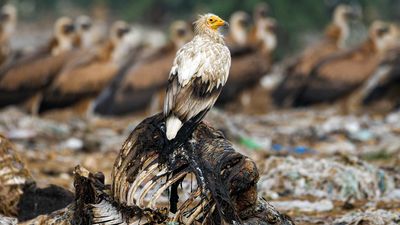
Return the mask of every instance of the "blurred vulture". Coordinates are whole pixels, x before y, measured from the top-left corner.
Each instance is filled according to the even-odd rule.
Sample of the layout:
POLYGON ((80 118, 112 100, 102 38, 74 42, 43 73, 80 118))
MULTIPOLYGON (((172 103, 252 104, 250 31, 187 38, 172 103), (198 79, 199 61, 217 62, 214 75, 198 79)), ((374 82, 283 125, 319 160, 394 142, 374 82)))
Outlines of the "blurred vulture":
POLYGON ((143 59, 132 67, 122 71, 108 88, 104 90, 95 103, 94 109, 95 113, 106 115, 120 115, 143 110, 152 105, 158 109, 162 104, 163 96, 165 93, 165 86, 167 85, 168 75, 175 56, 178 49, 193 38, 192 27, 184 21, 175 21, 170 28, 170 42, 163 48, 155 53, 151 54, 143 59))
POLYGON ((68 107, 82 102, 84 111, 87 110, 88 103, 101 92, 101 91, 112 79, 117 73, 119 69, 123 64, 124 60, 131 48, 130 41, 127 34, 130 30, 130 28, 128 24, 122 21, 116 21, 111 28, 110 35, 108 42, 104 44, 100 50, 93 55, 89 55, 87 58, 83 57, 65 67, 61 73, 51 84, 48 89, 44 92, 42 100, 39 109, 39 113, 52 109, 68 107))
POLYGON ((229 34, 226 36, 225 41, 226 45, 228 46, 230 50, 232 55, 239 53, 240 49, 245 48, 248 50, 249 44, 248 38, 249 34, 248 35, 248 30, 250 23, 250 17, 246 12, 240 11, 236 11, 238 12, 233 13, 230 19, 229 23, 230 25, 229 30, 229 34))
POLYGON ((97 39, 93 25, 92 19, 86 15, 82 15, 77 18, 75 23, 76 25, 77 33, 79 40, 79 44, 80 48, 84 49, 88 49, 94 47, 97 43, 97 39))
POLYGON ((218 99, 216 104, 220 106, 230 102, 240 95, 244 90, 253 88, 254 86, 258 84, 262 77, 267 74, 271 67, 272 61, 272 52, 275 48, 277 43, 275 31, 276 27, 276 21, 271 18, 261 18, 257 20, 253 30, 248 35, 246 31, 246 27, 242 25, 246 17, 241 13, 234 13, 231 22, 233 23, 231 33, 232 39, 236 41, 237 46, 243 46, 242 42, 247 44, 248 48, 241 48, 246 50, 232 52, 232 63, 229 78, 218 99), (246 32, 245 42, 241 40, 242 35, 235 35, 242 32, 246 32), (241 18, 243 19, 236 19, 236 17, 241 18), (236 36, 241 38, 233 38, 236 36))
MULTIPOLYGON (((67 60, 73 57, 74 53, 72 50, 76 41, 76 35, 74 31, 74 26, 73 22, 70 18, 64 17, 56 20, 54 31, 54 36, 47 45, 39 49, 35 52, 7 65, 7 68, 2 68, 0 76, 0 108, 12 104, 21 103, 36 95, 37 93, 50 84, 53 79, 59 72, 67 60)), ((35 105, 29 106, 28 104, 29 109, 35 109, 35 105)))
POLYGON ((369 30, 369 36, 367 40, 357 48, 329 57, 324 60, 315 67, 308 78, 304 87, 295 99, 294 106, 304 106, 321 102, 332 102, 343 96, 347 95, 361 85, 372 75, 388 52, 398 44, 399 40, 398 31, 396 27, 384 22, 376 21, 371 26, 369 30))
POLYGON ((1 8, 0 15, 0 65, 2 65, 7 59, 11 53, 10 44, 9 42, 12 35, 14 33, 17 21, 17 12, 15 7, 11 5, 6 5, 1 8))
POLYGON ((322 60, 327 57, 344 49, 346 42, 350 35, 350 27, 349 22, 357 17, 357 12, 349 6, 345 5, 339 5, 335 10, 333 14, 333 22, 326 28, 325 32, 324 39, 303 51, 292 64, 287 67, 285 73, 285 77, 275 90, 273 96, 275 104, 279 106, 292 106, 294 95, 295 97, 304 84, 306 78, 314 67, 322 60))
POLYGON ((347 102, 347 107, 353 111, 357 110, 361 107, 367 107, 375 111, 382 112, 389 112, 397 108, 399 108, 400 104, 400 48, 397 48, 390 51, 388 55, 374 72, 372 76, 364 83, 362 87, 353 94, 352 95, 349 102, 347 102), (351 109, 350 106, 354 106, 351 109))
POLYGON ((253 11, 253 19, 254 21, 258 21, 259 19, 266 18, 269 16, 270 12, 270 8, 268 4, 264 2, 259 2, 261 3, 256 4, 253 11))

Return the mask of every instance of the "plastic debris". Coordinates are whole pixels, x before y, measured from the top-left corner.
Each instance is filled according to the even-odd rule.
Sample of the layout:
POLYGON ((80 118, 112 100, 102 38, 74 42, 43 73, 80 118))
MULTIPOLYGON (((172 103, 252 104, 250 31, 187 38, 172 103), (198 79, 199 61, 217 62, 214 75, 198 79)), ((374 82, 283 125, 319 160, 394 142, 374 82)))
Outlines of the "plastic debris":
POLYGON ((67 140, 62 144, 65 148, 74 150, 78 150, 82 149, 83 145, 83 144, 82 140, 81 140, 77 138, 70 138, 67 140))
POLYGON ((37 133, 35 131, 27 129, 16 129, 11 131, 6 134, 7 137, 14 140, 17 139, 30 139, 36 137, 37 133))
POLYGON ((274 206, 279 210, 285 211, 296 210, 303 212, 323 212, 332 210, 334 206, 331 200, 324 199, 324 200, 314 202, 297 200, 291 201, 271 201, 270 203, 274 206))
POLYGON ((321 198, 327 198, 337 200, 345 200, 349 198, 360 199, 377 199, 385 194, 394 190, 394 182, 393 178, 380 169, 356 158, 348 158, 344 159, 339 157, 324 159, 311 158, 299 159, 291 157, 271 157, 266 160, 263 174, 260 178, 259 186, 259 190, 268 197, 272 197, 272 193, 276 193, 280 196, 305 196, 309 195, 321 198))
POLYGON ((17 218, 10 217, 6 217, 0 214, 0 225, 16 225, 18 222, 17 218))
POLYGON ((206 120, 215 125, 233 140, 240 141, 242 137, 248 137, 258 142, 262 150, 274 153, 282 151, 290 153, 297 153, 292 149, 299 146, 309 149, 318 154, 334 154, 338 153, 354 155, 362 155, 366 153, 378 153, 383 150, 392 155, 398 155, 400 152, 400 142, 398 136, 400 129, 400 111, 392 113, 385 117, 374 117, 367 115, 362 116, 348 115, 341 115, 333 109, 325 110, 309 110, 273 111, 266 115, 252 116, 237 114, 231 114, 218 110, 212 110, 207 116, 206 120), (269 140, 264 143, 258 140, 269 140))
POLYGON ((384 210, 379 209, 377 210, 369 210, 362 212, 351 212, 338 219, 337 219, 332 223, 335 225, 342 225, 346 224, 351 225, 363 224, 374 225, 396 225, 400 224, 400 213, 398 212, 396 213, 384 210))
POLYGON ((260 149, 261 147, 258 143, 253 140, 249 138, 244 138, 243 136, 240 140, 240 144, 241 144, 248 148, 253 149, 260 149))
POLYGON ((363 130, 359 131, 350 133, 350 137, 355 140, 360 141, 366 141, 370 140, 374 137, 373 133, 369 132, 371 131, 366 130, 363 130))

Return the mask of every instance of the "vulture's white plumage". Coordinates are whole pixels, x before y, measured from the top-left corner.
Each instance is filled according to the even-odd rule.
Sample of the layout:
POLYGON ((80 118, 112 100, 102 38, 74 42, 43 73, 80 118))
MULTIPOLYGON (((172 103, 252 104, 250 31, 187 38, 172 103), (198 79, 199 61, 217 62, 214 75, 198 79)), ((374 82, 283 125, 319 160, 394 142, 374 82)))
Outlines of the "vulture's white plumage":
POLYGON ((166 135, 169 140, 173 140, 184 123, 192 119, 195 124, 200 121, 214 104, 227 80, 231 63, 231 58, 230 53, 224 42, 222 35, 218 32, 218 28, 226 24, 226 22, 217 16, 212 14, 207 14, 200 17, 195 23, 195 36, 190 42, 186 44, 177 52, 169 77, 169 83, 167 88, 167 92, 164 104, 164 114, 166 118, 166 135))

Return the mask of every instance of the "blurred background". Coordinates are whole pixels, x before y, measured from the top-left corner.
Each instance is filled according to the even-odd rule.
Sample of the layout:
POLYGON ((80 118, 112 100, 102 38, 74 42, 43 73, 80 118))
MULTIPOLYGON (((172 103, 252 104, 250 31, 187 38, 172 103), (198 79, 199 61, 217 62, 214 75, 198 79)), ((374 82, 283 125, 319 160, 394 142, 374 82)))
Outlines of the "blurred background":
MULTIPOLYGON (((250 13, 259 2, 266 2, 261 0, 236 1, 232 0, 215 1, 175 0, 148 0, 126 1, 120 0, 116 1, 110 0, 57 1, 47 0, 19 0, 17 1, 1 1, 11 3, 17 6, 19 13, 21 25, 27 24, 29 26, 41 24, 51 28, 51 21, 58 17, 67 15, 72 17, 84 14, 90 15, 95 19, 111 21, 118 19, 126 20, 132 23, 139 23, 157 27, 166 31, 170 23, 174 20, 179 19, 190 20, 200 13, 209 12, 213 12, 225 18, 229 18, 232 13, 238 10, 243 10, 250 13)), ((298 51, 300 47, 312 41, 320 36, 320 32, 329 21, 334 8, 341 3, 346 3, 363 9, 363 21, 367 24, 376 19, 396 21, 400 20, 400 16, 398 12, 400 8, 400 2, 395 0, 383 0, 379 1, 369 0, 326 0, 316 1, 310 0, 296 1, 285 0, 281 1, 268 1, 271 16, 279 18, 280 40, 276 56, 281 58, 285 55, 298 51)), ((17 39, 14 44, 19 45, 24 45, 17 39)), ((35 29, 30 29, 31 33, 35 29)), ((35 31, 32 35, 37 35, 35 31)))

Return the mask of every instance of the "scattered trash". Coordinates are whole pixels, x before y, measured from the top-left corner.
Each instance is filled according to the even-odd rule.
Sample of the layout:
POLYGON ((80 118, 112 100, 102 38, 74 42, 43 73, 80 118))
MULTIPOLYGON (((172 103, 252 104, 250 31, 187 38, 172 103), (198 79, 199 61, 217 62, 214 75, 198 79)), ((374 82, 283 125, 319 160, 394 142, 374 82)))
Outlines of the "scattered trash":
POLYGON ((353 224, 358 224, 381 225, 395 225, 400 224, 400 213, 398 212, 396 213, 380 209, 376 210, 369 210, 362 212, 351 212, 338 219, 336 219, 333 223, 334 225, 353 224))
POLYGON ((82 140, 81 140, 77 138, 69 138, 69 139, 65 141, 62 145, 63 146, 68 149, 74 150, 78 150, 82 149, 83 145, 83 144, 82 140))
POLYGON ((324 200, 314 202, 297 200, 291 201, 270 201, 270 205, 271 204, 279 210, 284 211, 297 210, 303 212, 321 212, 328 211, 332 210, 334 206, 331 200, 324 199, 324 200))
POLYGON ((16 130, 12 130, 6 134, 7 138, 15 140, 18 139, 30 139, 36 137, 37 133, 35 131, 26 129, 14 129, 16 130))
POLYGON ((6 217, 0 214, 0 224, 3 225, 16 225, 18 222, 17 218, 10 217, 6 217))
POLYGON ((250 149, 252 149, 256 150, 262 148, 260 145, 253 140, 249 138, 244 138, 243 136, 240 140, 240 144, 241 144, 250 149))
MULTIPOLYGON (((347 211, 341 211, 332 205, 343 204, 348 201, 369 201, 362 207, 355 205, 353 210, 363 210, 356 215, 365 216, 366 207, 389 210, 398 208, 400 199, 400 176, 398 176, 400 157, 400 112, 395 112, 385 116, 363 116, 341 115, 334 110, 307 110, 272 111, 266 115, 253 116, 233 114, 218 110, 212 110, 205 120, 224 133, 238 151, 253 158, 257 164, 260 174, 259 191, 262 196, 272 200, 276 207, 292 216, 298 224, 318 224, 329 225, 340 220, 347 211), (348 157, 337 157, 342 154, 348 157)), ((68 117, 60 119, 46 116, 40 117, 29 115, 15 108, 11 107, 0 111, 0 133, 12 139, 21 151, 38 184, 44 186, 51 183, 72 189, 72 168, 77 164, 83 165, 91 170, 104 172, 106 183, 110 181, 113 161, 126 138, 142 118, 134 117, 111 119, 96 117, 92 118, 68 117)), ((192 182, 182 182, 185 188, 192 187, 192 182)), ((169 198, 166 194, 161 196, 167 203, 169 198)), ((351 224, 350 220, 344 220, 343 224, 351 224)), ((345 214, 347 218, 357 214, 345 214)), ((384 219, 384 224, 391 224, 384 219)))
POLYGON ((381 170, 363 161, 353 158, 343 159, 338 157, 321 159, 313 158, 300 159, 290 156, 288 157, 271 157, 266 160, 265 167, 259 182, 259 190, 267 197, 273 198, 272 193, 278 194, 280 196, 314 196, 320 198, 328 198, 334 200, 345 200, 349 198, 360 199, 377 199, 385 194, 394 190, 394 182, 393 178, 381 170))
POLYGON ((231 114, 218 110, 213 110, 207 115, 206 120, 213 124, 223 131, 232 140, 241 141, 242 137, 247 137, 253 140, 257 140, 257 146, 263 150, 271 153, 282 152, 301 154, 309 150, 313 153, 325 155, 330 155, 339 153, 344 154, 357 155, 361 156, 366 153, 375 153, 385 149, 390 154, 394 155, 400 153, 400 142, 398 136, 400 132, 400 112, 395 112, 390 114, 386 117, 373 117, 366 115, 362 116, 346 115, 341 115, 333 109, 325 110, 311 110, 274 111, 267 114, 258 116, 249 116, 238 114, 231 114), (264 143, 258 140, 269 140, 264 143))
POLYGON ((370 140, 374 137, 373 133, 369 132, 371 131, 365 130, 361 130, 359 131, 350 133, 350 137, 355 140, 360 141, 365 141, 363 142, 370 140))

